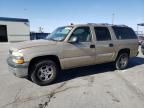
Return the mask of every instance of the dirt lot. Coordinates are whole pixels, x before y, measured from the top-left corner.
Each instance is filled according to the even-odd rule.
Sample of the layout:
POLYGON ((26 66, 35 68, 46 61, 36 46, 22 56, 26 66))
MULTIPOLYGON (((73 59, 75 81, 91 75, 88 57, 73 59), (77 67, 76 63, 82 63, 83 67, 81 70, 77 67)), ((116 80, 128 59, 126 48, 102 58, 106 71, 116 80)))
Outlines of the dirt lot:
POLYGON ((128 67, 126 70, 120 71, 114 70, 111 64, 105 64, 93 66, 86 67, 70 70, 64 71, 60 78, 55 82, 57 83, 47 86, 41 87, 33 83, 26 79, 17 78, 11 73, 9 73, 6 62, 9 44, 0 44, 0 108, 144 108, 144 56, 140 53, 138 57, 131 59, 128 67))

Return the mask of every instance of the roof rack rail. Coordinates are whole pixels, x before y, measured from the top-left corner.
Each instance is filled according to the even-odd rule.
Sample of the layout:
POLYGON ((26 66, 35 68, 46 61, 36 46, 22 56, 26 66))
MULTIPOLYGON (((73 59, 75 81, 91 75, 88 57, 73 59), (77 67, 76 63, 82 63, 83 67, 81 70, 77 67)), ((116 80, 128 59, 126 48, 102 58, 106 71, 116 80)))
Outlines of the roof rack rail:
POLYGON ((90 25, 98 25, 111 26, 118 26, 125 27, 129 27, 127 25, 121 24, 118 25, 106 23, 87 23, 90 25))
POLYGON ((111 25, 113 24, 105 23, 87 23, 90 25, 104 25, 109 26, 107 25, 111 25))
POLYGON ((118 26, 125 27, 129 27, 126 25, 122 24, 120 25, 112 25, 114 26, 118 26))

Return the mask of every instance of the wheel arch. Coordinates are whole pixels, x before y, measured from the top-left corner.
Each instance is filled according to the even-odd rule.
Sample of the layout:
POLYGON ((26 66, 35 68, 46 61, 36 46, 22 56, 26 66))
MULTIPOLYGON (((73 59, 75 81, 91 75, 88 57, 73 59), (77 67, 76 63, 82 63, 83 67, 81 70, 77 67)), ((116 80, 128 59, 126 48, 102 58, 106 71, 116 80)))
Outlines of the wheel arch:
POLYGON ((28 70, 28 74, 29 76, 32 72, 31 69, 32 69, 34 65, 32 64, 35 64, 41 61, 42 60, 53 60, 57 65, 59 69, 60 70, 61 70, 61 66, 60 61, 58 56, 54 55, 47 55, 43 56, 40 56, 32 58, 29 64, 28 70))
POLYGON ((128 48, 123 48, 125 49, 120 49, 118 52, 116 59, 118 58, 121 53, 127 53, 129 57, 130 55, 130 49, 128 48))

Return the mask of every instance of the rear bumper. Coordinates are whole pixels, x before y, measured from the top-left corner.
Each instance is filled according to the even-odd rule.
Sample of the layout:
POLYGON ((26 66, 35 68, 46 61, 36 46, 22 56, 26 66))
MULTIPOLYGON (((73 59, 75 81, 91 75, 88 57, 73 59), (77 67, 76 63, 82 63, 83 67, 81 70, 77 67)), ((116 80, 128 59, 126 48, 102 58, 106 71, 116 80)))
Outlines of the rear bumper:
POLYGON ((29 63, 20 64, 16 64, 12 61, 12 57, 9 57, 7 60, 8 65, 9 69, 9 71, 15 75, 16 76, 22 78, 28 76, 28 69, 29 63))

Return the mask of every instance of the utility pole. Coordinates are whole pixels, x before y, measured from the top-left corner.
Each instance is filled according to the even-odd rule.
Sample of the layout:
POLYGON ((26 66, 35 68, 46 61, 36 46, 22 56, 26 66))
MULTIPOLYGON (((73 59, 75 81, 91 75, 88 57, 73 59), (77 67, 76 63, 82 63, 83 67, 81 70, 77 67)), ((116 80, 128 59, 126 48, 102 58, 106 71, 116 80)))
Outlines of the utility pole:
POLYGON ((112 16, 112 25, 114 25, 115 17, 115 13, 113 13, 112 16))
POLYGON ((39 27, 39 32, 42 33, 43 33, 43 28, 41 27, 39 27))

